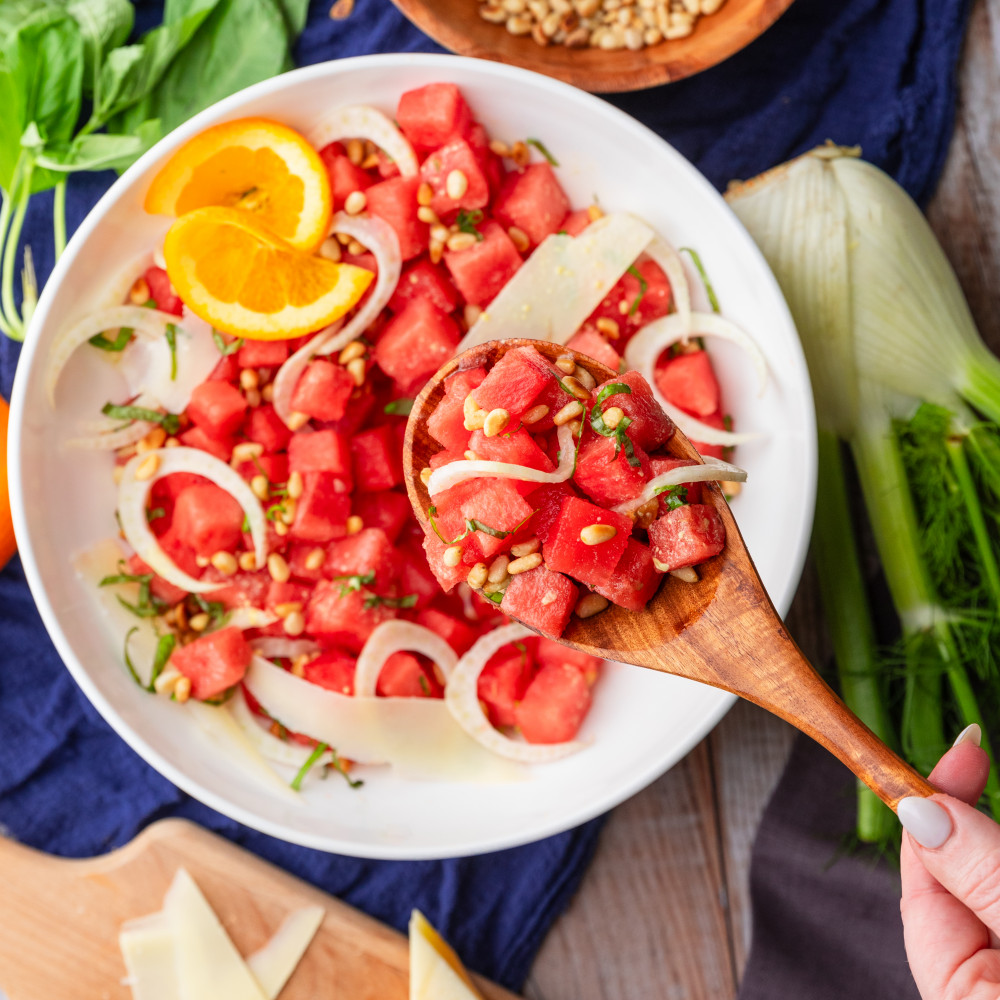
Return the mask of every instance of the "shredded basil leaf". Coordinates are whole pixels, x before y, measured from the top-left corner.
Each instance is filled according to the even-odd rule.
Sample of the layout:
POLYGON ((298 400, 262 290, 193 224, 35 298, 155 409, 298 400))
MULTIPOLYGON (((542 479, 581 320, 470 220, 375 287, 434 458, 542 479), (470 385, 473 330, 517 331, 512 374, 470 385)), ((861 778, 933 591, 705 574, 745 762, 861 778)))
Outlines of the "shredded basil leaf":
POLYGON ((251 528, 248 517, 245 513, 241 529, 243 533, 247 533, 251 531, 251 528))
POLYGON ((151 523, 153 521, 166 516, 166 510, 162 507, 157 507, 152 509, 147 509, 146 513, 147 523, 151 523))
POLYGON ((560 167, 559 163, 540 140, 536 138, 528 138, 525 140, 528 145, 534 146, 548 162, 552 167, 560 167))
POLYGON ((384 413, 391 415, 396 415, 407 416, 411 413, 415 400, 408 398, 402 398, 392 401, 384 406, 384 413))
POLYGON ((418 595, 414 594, 406 595, 400 598, 384 597, 373 594, 368 594, 365 598, 363 606, 364 610, 370 610, 379 606, 394 608, 406 609, 414 607, 418 600, 418 595))
POLYGON ((302 782, 308 773, 330 747, 325 743, 319 743, 304 763, 291 782, 290 787, 296 791, 300 791, 302 782))
POLYGON ((232 354, 239 350, 245 343, 244 338, 238 338, 227 342, 219 332, 213 329, 212 334, 214 343, 222 356, 227 356, 232 354))
POLYGON ((536 511, 533 511, 511 530, 504 530, 492 527, 472 518, 466 519, 464 531, 454 539, 450 541, 443 536, 437 526, 435 520, 437 509, 433 504, 428 510, 428 517, 432 529, 441 541, 448 546, 456 544, 464 539, 474 531, 480 531, 498 539, 504 539, 517 532, 536 511))
POLYGON ((635 454, 633 443, 627 433, 628 428, 632 422, 631 418, 624 416, 615 428, 610 428, 605 422, 600 404, 610 396, 621 393, 631 394, 631 388, 626 383, 609 383, 599 393, 591 414, 591 427, 598 434, 615 440, 614 458, 624 450, 628 463, 635 468, 641 467, 641 462, 635 454))
POLYGON ((680 252, 687 252, 690 256, 703 282, 713 312, 720 313, 720 306, 713 287, 708 277, 699 255, 694 249, 687 247, 682 247, 680 252))
POLYGON ((178 367, 177 360, 177 343, 176 339, 177 329, 174 324, 166 324, 165 336, 171 355, 171 371, 170 380, 176 380, 178 367))
POLYGON ((626 271, 638 280, 640 290, 631 304, 627 315, 630 317, 634 315, 648 289, 648 283, 633 264, 626 271))
POLYGON ((688 488, 683 485, 675 485, 673 486, 663 486, 659 487, 654 490, 654 495, 663 495, 666 500, 668 510, 674 510, 689 503, 688 496, 688 488))
POLYGON ((333 748, 329 748, 332 758, 330 765, 342 775, 352 789, 358 789, 364 785, 364 781, 360 779, 352 779, 350 775, 347 767, 333 748))
POLYGON ((631 394, 631 389, 626 383, 620 382, 613 382, 605 385, 599 393, 595 401, 595 407, 599 406, 608 398, 612 395, 619 394, 631 394))
MULTIPOLYGON (((122 572, 116 575, 106 576, 97 583, 99 587, 131 583, 135 583, 139 585, 138 603, 133 604, 127 601, 119 595, 116 596, 121 605, 139 618, 150 618, 162 614, 169 606, 151 595, 151 584, 154 574, 131 574, 122 572)), ((120 567, 125 563, 119 562, 120 567)))
POLYGON ((210 619, 209 625, 205 631, 213 631, 223 626, 228 620, 230 615, 222 602, 214 602, 208 601, 199 594, 192 594, 191 596, 194 600, 200 611, 209 615, 210 619))
POLYGON ((169 435, 177 434, 180 424, 179 415, 160 412, 141 407, 125 405, 121 406, 113 404, 109 402, 102 407, 102 413, 115 419, 131 421, 142 420, 160 424, 169 435))
POLYGON ((484 237, 476 227, 483 221, 484 215, 480 209, 467 210, 461 209, 458 213, 456 220, 456 224, 459 231, 475 235, 478 241, 482 241, 484 237))
POLYGON ((346 581, 341 585, 339 597, 345 597, 348 593, 359 591, 365 586, 369 585, 375 581, 375 571, 373 570, 363 575, 357 574, 353 575, 347 574, 334 576, 331 580, 341 580, 346 581))
POLYGON ((168 633, 159 637, 153 663, 150 680, 147 690, 155 693, 155 683, 165 667, 176 646, 176 636, 172 633, 168 633))
POLYGON ((95 335, 89 338, 89 343, 95 347, 108 352, 122 352, 131 341, 134 332, 132 328, 121 327, 115 340, 110 340, 101 333, 95 335))
POLYGON ((133 634, 139 630, 138 626, 133 626, 126 635, 124 642, 124 647, 123 651, 125 664, 137 685, 145 688, 131 660, 128 649, 130 640, 133 634))
POLYGON ((426 678, 423 673, 418 675, 418 682, 424 695, 430 698, 431 694, 431 691, 426 678))
POLYGON ((486 598, 495 604, 500 605, 503 599, 503 591, 496 591, 489 593, 485 594, 486 598))

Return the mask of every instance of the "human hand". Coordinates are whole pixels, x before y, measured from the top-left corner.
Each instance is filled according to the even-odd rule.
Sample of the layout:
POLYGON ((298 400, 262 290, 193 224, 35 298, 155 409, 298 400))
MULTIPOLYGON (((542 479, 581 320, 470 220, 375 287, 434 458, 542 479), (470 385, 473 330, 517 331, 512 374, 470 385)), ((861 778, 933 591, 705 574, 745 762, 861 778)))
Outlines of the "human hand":
POLYGON ((979 746, 981 735, 978 725, 967 727, 931 773, 930 780, 945 793, 926 798, 903 798, 897 812, 905 830, 901 856, 902 895, 901 904, 905 946, 913 977, 923 1000, 998 1000, 1000 996, 1000 825, 973 808, 985 785, 990 762, 979 746))

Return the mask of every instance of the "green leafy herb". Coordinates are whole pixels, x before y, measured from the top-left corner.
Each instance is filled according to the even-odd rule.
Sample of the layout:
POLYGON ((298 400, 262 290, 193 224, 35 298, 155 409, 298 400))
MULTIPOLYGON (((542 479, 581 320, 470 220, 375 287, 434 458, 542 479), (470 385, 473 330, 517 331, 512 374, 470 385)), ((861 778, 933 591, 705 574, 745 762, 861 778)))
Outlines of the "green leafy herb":
POLYGON ((483 213, 480 209, 466 210, 461 208, 456 219, 456 225, 460 231, 474 235, 478 241, 483 241, 483 234, 476 227, 482 222, 484 217, 483 213))
POLYGON ((265 515, 267 520, 273 522, 279 521, 285 513, 285 508, 283 500, 273 504, 266 508, 265 515))
POLYGON ((687 486, 681 485, 673 485, 671 486, 662 486, 658 487, 654 490, 654 494, 659 495, 664 495, 667 503, 668 510, 674 510, 689 503, 687 486))
POLYGON ((136 684, 143 688, 146 688, 139 676, 129 654, 129 645, 131 638, 135 632, 139 631, 139 626, 133 626, 127 633, 124 642, 123 654, 125 664, 136 684))
POLYGON ((177 374, 177 340, 176 342, 177 329, 174 324, 166 324, 165 336, 171 355, 171 372, 170 376, 171 380, 176 380, 177 374))
POLYGON ((134 330, 124 327, 119 329, 118 335, 113 341, 108 339, 105 335, 100 333, 89 338, 89 343, 95 347, 108 352, 121 352, 131 342, 134 330))
POLYGON ((159 636, 153 662, 149 685, 147 689, 151 692, 155 692, 155 683, 165 667, 176 646, 176 636, 172 633, 168 633, 159 636))
POLYGON ((166 510, 162 507, 155 507, 157 508, 147 509, 146 514, 147 522, 150 523, 155 520, 162 518, 166 516, 166 510))
POLYGON ((548 162, 552 167, 559 167, 559 163, 540 140, 535 138, 528 138, 525 140, 528 145, 534 146, 548 162))
POLYGON ((418 683, 425 697, 431 697, 431 691, 427 680, 423 673, 418 674, 418 683))
POLYGON ((503 599, 503 591, 496 591, 485 594, 486 598, 495 604, 500 605, 503 599))
POLYGON ((309 772, 329 748, 326 743, 319 743, 308 757, 291 782, 290 787, 296 791, 301 791, 301 784, 309 772))
POLYGON ((248 516, 244 514, 241 530, 243 533, 247 533, 251 531, 251 527, 248 516))
POLYGON ((329 766, 341 774, 352 789, 357 789, 363 786, 364 781, 360 779, 353 779, 350 775, 348 768, 340 758, 336 751, 331 748, 330 752, 332 756, 329 766))
POLYGON ((703 282, 713 312, 720 313, 720 306, 713 287, 707 275, 699 254, 694 249, 687 247, 682 247, 680 252, 687 252, 690 256, 703 282))
POLYGON ((418 600, 418 595, 414 594, 406 595, 400 598, 388 597, 384 597, 373 594, 367 594, 364 601, 363 606, 365 610, 370 610, 379 606, 383 606, 391 608, 406 609, 414 607, 418 600))
POLYGON ((102 413, 115 419, 130 421, 142 420, 160 424, 169 435, 176 434, 180 426, 180 420, 178 415, 164 413, 146 408, 128 405, 116 405, 109 402, 102 407, 102 413))
POLYGON ((212 334, 213 340, 217 348, 222 356, 227 356, 236 352, 243 346, 245 342, 243 338, 237 338, 228 342, 218 331, 213 329, 212 334))
POLYGON ((365 574, 343 575, 338 575, 331 578, 333 580, 341 580, 345 582, 341 584, 339 597, 344 597, 352 592, 356 592, 375 582, 375 571, 373 570, 365 574))
POLYGON ((626 431, 633 421, 625 415, 614 428, 609 427, 604 420, 601 404, 610 396, 621 393, 631 394, 631 388, 626 383, 610 383, 603 388, 599 394, 591 413, 591 427, 598 434, 615 440, 614 458, 623 450, 630 466, 637 468, 641 466, 641 462, 635 454, 633 443, 626 431))
POLYGON ((441 541, 448 546, 456 544, 461 541, 474 531, 479 531, 498 539, 504 539, 517 532, 536 511, 533 511, 511 530, 504 530, 492 527, 472 518, 465 519, 465 530, 457 537, 450 541, 442 535, 436 524, 435 517, 437 513, 437 507, 432 505, 428 510, 428 517, 432 529, 441 541))
POLYGON ((205 631, 213 631, 223 626, 229 620, 229 613, 222 602, 208 601, 199 594, 192 594, 191 597, 201 612, 209 615, 210 621, 205 631))
MULTIPOLYGON (((162 614, 169 606, 151 595, 151 584, 154 574, 130 574, 124 571, 120 573, 102 578, 97 585, 101 587, 133 583, 139 586, 138 601, 134 604, 117 595, 116 596, 121 605, 139 618, 150 618, 162 614)), ((119 563, 120 568, 125 563, 119 563)))
POLYGON ((392 401, 384 406, 384 412, 389 415, 396 415, 407 416, 411 413, 415 400, 408 398, 402 398, 392 401))
POLYGON ((636 278, 639 283, 639 291, 630 306, 627 315, 630 317, 635 314, 648 288, 648 283, 636 267, 633 265, 627 269, 627 273, 636 278))

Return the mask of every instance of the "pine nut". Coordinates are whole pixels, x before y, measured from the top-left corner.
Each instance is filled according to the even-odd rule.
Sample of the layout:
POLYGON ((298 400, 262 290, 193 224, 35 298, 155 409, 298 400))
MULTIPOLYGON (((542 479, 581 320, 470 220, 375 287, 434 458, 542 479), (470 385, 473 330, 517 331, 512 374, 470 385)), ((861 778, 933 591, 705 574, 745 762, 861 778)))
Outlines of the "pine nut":
POLYGON ((356 257, 360 256, 366 252, 366 248, 358 241, 352 239, 346 248, 349 255, 356 257))
POLYGON ((542 557, 541 553, 536 552, 520 558, 515 559, 508 564, 507 571, 509 575, 513 576, 536 568, 542 564, 542 557))
POLYGON ((510 226, 507 231, 508 235, 515 246, 519 253, 525 253, 530 247, 530 240, 526 233, 521 229, 515 226, 510 226))
POLYGON ((281 505, 280 521, 289 527, 295 522, 296 509, 297 505, 295 500, 288 496, 281 505))
POLYGON ((743 484, 737 481, 720 481, 718 484, 727 500, 732 499, 739 495, 743 489, 743 484))
POLYGON ((137 305, 144 305, 150 298, 150 288, 144 277, 140 277, 135 281, 130 290, 129 297, 131 303, 137 305))
POLYGON ((469 185, 467 177, 463 171, 456 169, 449 172, 446 178, 445 186, 448 197, 455 201, 459 200, 467 193, 469 185))
POLYGON ((347 518, 346 525, 346 531, 348 535, 353 535, 359 533, 364 527, 364 522, 362 517, 356 514, 352 514, 347 518))
POLYGON ((291 661, 289 672, 294 676, 302 678, 305 676, 305 666, 310 662, 310 658, 308 654, 302 654, 291 661))
POLYGON ((555 364, 562 372, 568 375, 572 375, 576 368, 576 362, 574 357, 570 355, 562 355, 556 359, 555 364))
MULTIPOLYGON (((671 576, 686 583, 693 584, 699 582, 699 575, 694 567, 684 567, 669 571, 671 576)), ((660 569, 666 565, 661 563, 654 568, 660 569)))
POLYGON ((195 559, 196 565, 200 568, 205 568, 211 564, 211 558, 200 555, 196 555, 195 559))
POLYGON ((201 612, 191 617, 188 622, 188 625, 191 630, 199 632, 204 631, 208 626, 210 622, 210 617, 207 613, 201 612))
POLYGON ((531 32, 531 37, 534 42, 541 47, 545 47, 549 45, 550 41, 550 37, 545 33, 541 23, 535 22, 532 27, 531 32))
POLYGON ((539 538, 534 538, 512 545, 510 552, 516 558, 520 558, 537 552, 541 545, 539 538))
POLYGON ((543 607, 554 603, 558 596, 557 592, 549 590, 545 592, 540 602, 543 607))
POLYGON ((475 461, 479 459, 478 454, 474 451, 470 449, 464 452, 464 458, 469 461, 475 461))
POLYGON ((530 148, 522 141, 516 141, 511 148, 511 157, 518 168, 523 168, 527 166, 530 161, 530 148))
POLYGON ((263 402, 269 403, 273 401, 274 395, 274 387, 273 383, 268 383, 261 391, 261 398, 263 402))
POLYGON ((544 404, 539 404, 526 411, 522 418, 522 422, 526 425, 533 424, 543 419, 550 412, 550 408, 544 404))
POLYGON ((357 139, 350 139, 346 145, 346 152, 349 160, 354 166, 359 166, 364 158, 364 146, 361 140, 357 139))
POLYGON ((440 262, 443 256, 444 244, 443 242, 431 239, 428 249, 429 258, 432 263, 436 264, 440 262))
POLYGON ((113 467, 112 478, 115 485, 120 485, 124 474, 124 465, 117 465, 113 467))
POLYGON ((478 410, 470 416, 465 417, 463 426, 467 430, 471 431, 483 429, 488 412, 484 410, 478 410))
POLYGON ((663 38, 661 31, 656 26, 648 26, 643 35, 643 40, 646 46, 652 46, 661 42, 663 38))
POLYGON ((722 6, 725 0, 701 0, 699 9, 702 15, 710 15, 716 13, 722 6))
POLYGON ((580 365, 577 365, 575 371, 575 377, 588 392, 592 391, 596 386, 596 381, 593 375, 580 365))
POLYGON ((442 560, 446 566, 454 568, 461 564, 463 553, 463 548, 459 545, 452 545, 445 549, 442 556, 442 560))
POLYGON ((597 221, 605 215, 598 205, 589 205, 587 210, 588 216, 591 222, 597 221))
POLYGON ((321 568, 325 560, 326 553, 322 547, 316 547, 309 552, 305 558, 304 563, 305 570, 315 571, 321 568))
POLYGON ((224 575, 231 576, 235 574, 238 570, 238 564, 235 556, 231 553, 221 549, 212 555, 210 561, 215 568, 224 575))
POLYGON ((596 327, 598 331, 608 338, 616 340, 620 338, 620 328, 618 323, 613 319, 606 317, 600 317, 596 322, 596 327))
POLYGON ((137 467, 134 473, 134 479, 138 481, 147 481, 153 478, 159 469, 160 461, 159 455, 155 452, 149 454, 147 458, 137 467))
POLYGON ((357 339, 343 348, 338 356, 338 362, 342 365, 346 365, 350 362, 365 355, 367 351, 366 345, 357 339))
POLYGON ((584 619, 591 617, 603 611, 608 607, 609 603, 607 599, 600 595, 595 593, 589 593, 582 596, 577 603, 575 609, 575 613, 579 618, 584 619))
POLYGON ((255 552, 242 552, 238 558, 238 562, 240 569, 246 572, 253 572, 257 569, 255 552))
POLYGON ((495 408, 488 413, 484 421, 483 430, 484 436, 489 437, 495 437, 502 433, 507 426, 510 420, 510 414, 506 409, 500 408, 495 408))
POLYGON ((174 608, 175 621, 177 626, 180 630, 185 630, 187 627, 187 613, 184 601, 180 601, 174 608))
POLYGON ((617 528, 612 525, 600 523, 596 523, 585 526, 580 532, 580 540, 585 544, 589 546, 595 546, 606 542, 616 537, 617 533, 617 528))
POLYGON ((303 610, 303 605, 301 601, 293 601, 275 604, 274 611, 280 618, 285 618, 289 615, 303 610))
POLYGON ((335 263, 340 261, 341 257, 341 250, 339 242, 333 238, 327 238, 322 244, 319 251, 320 256, 335 263))
POLYGON ((659 512, 659 499, 655 497, 638 508, 633 512, 635 525, 643 529, 647 529, 658 516, 659 512))
POLYGON ((190 697, 192 685, 191 679, 185 676, 181 676, 176 682, 173 689, 173 698, 179 703, 185 703, 190 697))
POLYGON ((169 663, 161 672, 154 682, 154 689, 157 694, 163 695, 172 693, 178 681, 182 675, 178 669, 169 663))
POLYGON ((279 520, 274 523, 274 530, 277 535, 281 537, 287 536, 290 527, 279 520))
POLYGON ((480 306, 471 303, 464 306, 463 315, 467 327, 471 328, 478 320, 482 314, 483 310, 480 306))
POLYGON ((693 30, 693 25, 690 21, 686 23, 672 24, 663 32, 665 40, 674 40, 689 36, 693 30))
POLYGON ((571 375, 562 380, 563 386, 571 392, 578 400, 587 400, 590 396, 590 391, 575 377, 571 375))
POLYGON ((425 486, 429 484, 430 479, 433 473, 433 469, 428 466, 422 469, 420 475, 421 481, 425 486))
POLYGON ((509 145, 499 140, 492 140, 489 144, 490 150, 496 155, 502 157, 509 157, 510 153, 509 145))
POLYGON ((627 27, 625 33, 625 46, 631 51, 640 51, 644 46, 644 33, 639 27, 627 27))
POLYGON ((579 401, 573 400, 562 407, 553 417, 553 423, 557 426, 561 426, 582 415, 584 411, 583 407, 579 401))
POLYGON ((245 391, 245 397, 247 404, 251 407, 258 407, 261 403, 261 397, 260 392, 256 389, 250 389, 245 391))
POLYGON ((418 220, 432 226, 436 226, 440 224, 439 218, 436 212, 428 206, 420 206, 417 211, 418 220))
POLYGON ((579 27, 568 34, 563 43, 568 49, 580 49, 585 48, 589 45, 590 39, 590 31, 585 27, 579 27))
POLYGON ((432 226, 430 233, 430 239, 443 244, 446 243, 452 232, 444 225, 439 223, 432 226))
POLYGON ((146 436, 137 443, 136 448, 136 454, 157 450, 164 445, 167 437, 166 432, 162 427, 156 426, 146 436))
POLYGON ((295 611, 284 618, 282 624, 284 632, 290 636, 294 636, 301 635, 305 630, 305 617, 301 611, 295 611))
POLYGON ((286 422, 286 424, 290 430, 297 431, 310 422, 310 415, 301 411, 293 411, 286 422))
POLYGON ((352 237, 345 233, 338 232, 334 234, 334 236, 341 246, 346 247, 351 243, 352 237))
POLYGON ((417 202, 419 207, 425 207, 430 205, 433 199, 434 195, 433 189, 430 184, 424 182, 420 184, 417 193, 417 202))
POLYGON ((617 427, 625 416, 624 411, 619 407, 613 406, 603 411, 603 419, 606 426, 612 430, 617 427))
POLYGON ((288 564, 284 557, 278 553, 272 553, 268 556, 267 563, 267 568, 271 577, 275 582, 282 583, 287 582, 290 577, 290 569, 288 564))
POLYGON ((489 567, 487 577, 488 582, 496 584, 502 583, 508 574, 509 559, 507 555, 501 554, 492 561, 489 567))
POLYGON ((351 376, 355 385, 359 387, 363 385, 365 381, 367 372, 367 363, 364 358, 358 357, 349 362, 346 366, 348 372, 351 376))
POLYGON ((179 439, 175 437, 168 437, 165 441, 163 447, 168 448, 175 448, 181 446, 179 439))
POLYGON ((529 16, 523 15, 513 15, 506 21, 506 29, 511 35, 518 36, 529 34, 532 29, 532 22, 529 16))
POLYGON ((239 382, 242 389, 246 390, 250 390, 258 388, 260 380, 257 372, 251 368, 243 368, 239 377, 239 382))
POLYGON ((468 250, 475 246, 478 241, 476 235, 466 232, 458 232, 449 236, 446 244, 449 250, 453 252, 460 252, 468 250))
POLYGON ((269 499, 270 493, 270 485, 267 476, 263 474, 258 474, 253 476, 250 483, 251 489, 256 497, 261 500, 265 500, 269 499))
POLYGON ((481 589, 487 581, 488 577, 488 569, 485 563, 480 562, 475 564, 468 574, 467 581, 468 585, 475 589, 481 589))
POLYGON ((301 472, 295 470, 290 473, 286 486, 287 493, 289 498, 296 500, 301 497, 304 490, 304 482, 301 472))

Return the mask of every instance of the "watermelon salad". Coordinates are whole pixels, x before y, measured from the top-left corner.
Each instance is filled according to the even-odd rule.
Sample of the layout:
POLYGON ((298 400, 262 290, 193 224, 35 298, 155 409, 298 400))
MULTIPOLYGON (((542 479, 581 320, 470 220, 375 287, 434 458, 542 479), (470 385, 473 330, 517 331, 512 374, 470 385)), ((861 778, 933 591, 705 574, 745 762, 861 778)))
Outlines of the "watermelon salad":
POLYGON ((714 458, 700 464, 672 456, 664 450, 675 429, 642 376, 631 370, 599 384, 568 353, 551 362, 531 345, 508 350, 495 364, 458 370, 444 382, 445 395, 428 419, 428 431, 444 446, 431 459, 424 476, 431 498, 425 547, 429 563, 444 590, 463 580, 520 622, 550 636, 560 637, 573 613, 585 619, 606 609, 610 602, 633 611, 642 611, 668 572, 687 582, 697 582, 696 566, 723 551, 726 530, 715 507, 701 503, 701 482, 743 475, 735 467, 714 458))
POLYGON ((328 328, 292 340, 246 341, 221 334, 196 316, 173 290, 158 249, 109 290, 105 307, 64 329, 54 346, 46 380, 54 406, 59 378, 77 349, 108 361, 125 382, 117 401, 99 400, 70 445, 113 456, 119 535, 75 559, 123 643, 125 664, 140 687, 185 706, 244 753, 295 771, 293 788, 322 766, 389 765, 406 777, 488 780, 501 764, 549 761, 575 751, 601 663, 507 621, 505 611, 556 638, 570 615, 593 613, 596 599, 641 608, 665 570, 682 573, 722 546, 714 511, 697 503, 699 478, 727 480, 734 491, 743 475, 729 464, 684 476, 681 490, 653 495, 673 463, 661 450, 676 421, 715 462, 744 438, 732 429, 703 338, 716 335, 742 344, 763 376, 761 354, 741 330, 717 314, 693 311, 687 273, 679 255, 640 219, 570 204, 551 153, 538 141, 508 143, 490 138, 455 85, 440 82, 401 95, 394 119, 372 107, 340 108, 307 134, 327 167, 335 212, 323 253, 374 271, 376 277, 355 310, 328 328), (409 506, 402 480, 402 439, 411 401, 429 376, 458 352, 501 335, 561 342, 624 374, 600 388, 579 368, 554 373, 527 352, 509 354, 493 372, 466 370, 454 376, 431 428, 443 447, 428 473, 446 477, 477 459, 526 466, 553 477, 580 448, 575 475, 531 482, 495 475, 452 485, 437 496, 439 538, 425 539, 409 506), (580 387, 588 421, 564 422, 567 381, 580 387), (580 544, 580 533, 591 525, 615 526, 617 538, 603 547, 580 544), (608 427, 611 402, 631 437, 593 431, 601 408, 608 427), (475 420, 504 408, 510 422, 491 436, 475 420), (456 560, 454 539, 468 518, 477 526, 456 560), (501 601, 489 583, 502 556, 507 568, 501 601), (512 395, 512 379, 532 385, 512 395), (538 566, 514 573, 521 559, 538 566))

